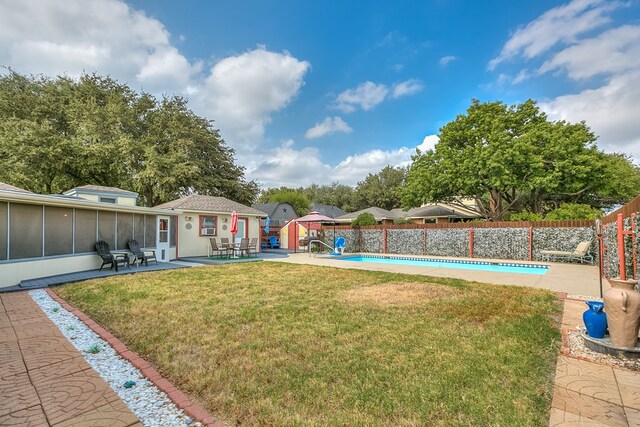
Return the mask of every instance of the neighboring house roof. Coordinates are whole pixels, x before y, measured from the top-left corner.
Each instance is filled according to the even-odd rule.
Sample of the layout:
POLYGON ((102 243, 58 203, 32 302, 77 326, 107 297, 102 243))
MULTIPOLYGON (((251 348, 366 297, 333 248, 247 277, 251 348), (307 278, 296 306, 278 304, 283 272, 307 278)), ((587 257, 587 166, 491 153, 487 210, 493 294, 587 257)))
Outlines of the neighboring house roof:
POLYGON ((395 208, 390 211, 376 207, 371 207, 355 212, 343 215, 337 218, 340 222, 349 222, 355 219, 361 214, 365 212, 372 213, 378 222, 385 220, 393 220, 399 218, 415 219, 430 218, 461 218, 468 219, 481 217, 478 213, 462 207, 445 204, 432 204, 410 209, 407 212, 400 208, 395 208))
POLYGON ((331 218, 337 218, 342 216, 346 214, 346 212, 336 206, 319 204, 317 203, 311 203, 311 211, 315 211, 323 215, 327 216, 331 218))
POLYGON ((377 207, 370 207, 361 210, 343 215, 337 218, 335 218, 341 222, 349 222, 357 218, 361 214, 367 212, 372 214, 377 221, 381 221, 385 219, 393 219, 397 217, 390 211, 377 207))
POLYGON ((0 183, 0 190, 7 191, 14 191, 18 192, 31 193, 31 192, 14 186, 12 185, 1 182, 0 183))
POLYGON ((162 208, 167 209, 169 208, 190 211, 203 211, 217 213, 230 213, 235 210, 238 214, 258 216, 263 217, 268 215, 263 211, 235 202, 224 197, 201 195, 190 195, 156 206, 156 208, 162 208))
POLYGON ((287 216, 291 218, 297 218, 298 215, 294 208, 290 203, 286 202, 274 202, 270 203, 253 204, 252 207, 261 211, 267 213, 267 215, 272 217, 278 214, 281 216, 287 216))
POLYGON ((114 187, 91 185, 82 185, 84 186, 75 187, 69 190, 63 192, 64 195, 69 195, 75 193, 93 194, 98 193, 104 193, 117 194, 124 195, 132 197, 137 197, 138 193, 114 187))

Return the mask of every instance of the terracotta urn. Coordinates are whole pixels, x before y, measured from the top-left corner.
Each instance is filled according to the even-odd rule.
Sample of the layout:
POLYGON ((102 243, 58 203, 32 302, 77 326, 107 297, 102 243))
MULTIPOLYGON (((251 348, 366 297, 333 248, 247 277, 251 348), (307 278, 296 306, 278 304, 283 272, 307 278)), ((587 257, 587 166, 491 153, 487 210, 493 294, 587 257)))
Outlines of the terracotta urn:
POLYGON ((635 290, 637 280, 621 280, 620 278, 608 279, 612 288, 604 294, 604 310, 606 314, 611 341, 613 345, 621 347, 636 347, 638 340, 638 334, 640 327, 640 293, 635 290))

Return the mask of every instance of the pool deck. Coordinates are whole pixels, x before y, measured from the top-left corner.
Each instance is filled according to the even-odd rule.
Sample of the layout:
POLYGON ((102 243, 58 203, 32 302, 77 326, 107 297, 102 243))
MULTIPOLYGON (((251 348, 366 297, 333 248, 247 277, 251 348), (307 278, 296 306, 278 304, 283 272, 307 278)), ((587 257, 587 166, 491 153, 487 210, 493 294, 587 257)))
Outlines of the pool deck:
MULTIPOLYGON (((489 260, 465 258, 431 257, 414 256, 417 258, 436 258, 440 259, 484 261, 526 264, 548 265, 549 269, 544 275, 480 271, 438 267, 367 263, 357 262, 325 256, 311 256, 307 253, 291 254, 286 258, 268 260, 274 262, 285 262, 299 264, 309 264, 343 268, 426 275, 433 276, 455 278, 471 281, 503 285, 514 285, 546 289, 556 292, 565 292, 571 295, 581 295, 599 297, 599 288, 598 267, 593 265, 560 263, 535 262, 493 259, 489 260)), ((603 291, 609 290, 609 286, 607 282, 603 280, 603 291)), ((368 254, 372 255, 385 255, 383 254, 368 254)))

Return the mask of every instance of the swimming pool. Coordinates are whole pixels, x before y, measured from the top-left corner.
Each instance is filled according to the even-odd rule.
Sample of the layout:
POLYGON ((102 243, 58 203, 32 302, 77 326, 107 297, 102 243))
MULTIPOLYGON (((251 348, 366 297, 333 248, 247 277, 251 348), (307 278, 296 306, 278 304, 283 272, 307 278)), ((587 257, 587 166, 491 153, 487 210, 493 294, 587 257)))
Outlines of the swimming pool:
POLYGON ((524 274, 541 275, 545 274, 548 269, 548 265, 536 264, 527 264, 500 262, 474 261, 466 260, 457 260, 426 258, 408 257, 395 257, 375 255, 359 255, 355 256, 345 256, 337 259, 344 261, 372 263, 401 265, 471 270, 476 270, 494 272, 524 274))

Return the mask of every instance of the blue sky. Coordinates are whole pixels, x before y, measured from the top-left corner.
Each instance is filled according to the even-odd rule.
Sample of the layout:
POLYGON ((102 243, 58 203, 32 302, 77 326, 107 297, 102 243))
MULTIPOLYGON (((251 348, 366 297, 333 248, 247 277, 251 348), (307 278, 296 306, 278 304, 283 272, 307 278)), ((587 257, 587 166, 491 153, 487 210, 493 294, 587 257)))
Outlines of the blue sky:
POLYGON ((247 168, 247 176, 266 186, 297 186, 336 181, 352 185, 387 165, 407 165, 416 147, 429 150, 437 140, 438 129, 466 110, 472 98, 513 103, 535 98, 552 119, 583 120, 600 136, 599 145, 607 151, 625 151, 640 160, 640 2, 589 0, 520 2, 506 1, 371 1, 273 2, 69 0, 60 3, 43 0, 0 0, 0 63, 23 73, 79 75, 83 70, 112 75, 130 86, 157 94, 177 94, 187 97, 194 112, 214 120, 226 142, 236 150, 237 162, 247 168))

